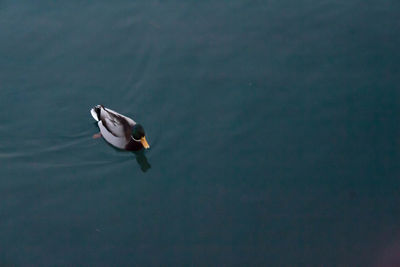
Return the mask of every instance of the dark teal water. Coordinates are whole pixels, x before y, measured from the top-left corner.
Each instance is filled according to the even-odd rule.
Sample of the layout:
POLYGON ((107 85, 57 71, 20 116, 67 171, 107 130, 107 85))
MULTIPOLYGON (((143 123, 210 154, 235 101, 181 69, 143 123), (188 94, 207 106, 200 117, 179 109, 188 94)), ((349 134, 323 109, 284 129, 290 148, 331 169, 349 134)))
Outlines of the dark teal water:
POLYGON ((0 265, 173 266, 187 265, 204 266, 387 266, 400 263, 400 132, 399 121, 400 87, 400 2, 392 0, 384 1, 313 1, 309 0, 291 1, 149 1, 0 1, 0 265), (129 116, 144 125, 151 150, 137 154, 117 151, 100 139, 91 139, 98 130, 88 110, 96 104, 102 104, 129 116))

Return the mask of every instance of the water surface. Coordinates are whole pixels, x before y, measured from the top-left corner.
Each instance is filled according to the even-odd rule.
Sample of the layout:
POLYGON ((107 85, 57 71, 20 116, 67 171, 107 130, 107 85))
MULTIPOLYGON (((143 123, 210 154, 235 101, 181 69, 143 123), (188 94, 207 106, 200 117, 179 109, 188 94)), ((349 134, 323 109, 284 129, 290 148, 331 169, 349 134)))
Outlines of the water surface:
POLYGON ((337 266, 379 266, 399 262, 400 248, 399 116, 400 6, 396 1, 272 1, 233 1, 66 1, 1 1, 0 9, 0 265, 139 265, 337 266), (137 154, 115 150, 100 139, 91 138, 98 130, 88 110, 96 104, 102 104, 129 116, 144 125, 151 150, 137 154))

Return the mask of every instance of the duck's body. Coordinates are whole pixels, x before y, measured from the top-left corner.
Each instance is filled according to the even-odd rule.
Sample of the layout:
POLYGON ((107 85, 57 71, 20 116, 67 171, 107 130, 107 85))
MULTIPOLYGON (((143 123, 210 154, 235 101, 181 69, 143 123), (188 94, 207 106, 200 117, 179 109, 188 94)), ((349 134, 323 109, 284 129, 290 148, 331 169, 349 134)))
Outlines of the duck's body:
POLYGON ((130 118, 116 112, 101 105, 98 105, 90 110, 92 117, 99 123, 97 123, 101 133, 105 140, 112 145, 117 148, 124 150, 136 151, 142 149, 143 147, 147 148, 149 147, 146 140, 144 136, 144 131, 139 133, 139 134, 135 132, 135 128, 143 128, 130 118), (134 136, 138 136, 135 140, 134 136))

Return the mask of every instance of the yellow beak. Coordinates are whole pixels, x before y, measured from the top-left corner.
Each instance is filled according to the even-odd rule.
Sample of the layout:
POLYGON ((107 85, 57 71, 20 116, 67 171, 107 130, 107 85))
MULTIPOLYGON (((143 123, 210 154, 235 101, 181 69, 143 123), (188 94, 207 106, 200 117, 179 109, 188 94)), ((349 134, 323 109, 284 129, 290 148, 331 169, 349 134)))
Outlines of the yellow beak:
POLYGON ((140 141, 145 149, 151 148, 150 147, 145 137, 142 137, 140 140, 140 141))

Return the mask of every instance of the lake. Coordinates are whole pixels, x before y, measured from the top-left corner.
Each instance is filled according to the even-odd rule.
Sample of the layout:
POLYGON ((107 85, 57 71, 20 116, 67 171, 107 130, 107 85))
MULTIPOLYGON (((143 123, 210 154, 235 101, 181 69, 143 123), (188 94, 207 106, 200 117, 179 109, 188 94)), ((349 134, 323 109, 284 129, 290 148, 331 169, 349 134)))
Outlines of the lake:
POLYGON ((400 264, 400 125, 398 120, 400 112, 400 1, 313 1, 309 0, 221 1, 43 1, 0 1, 0 265, 5 266, 189 266, 391 266, 400 264), (132 118, 144 126, 151 149, 135 153, 116 150, 101 139, 91 138, 99 130, 88 110, 99 103, 132 118))

